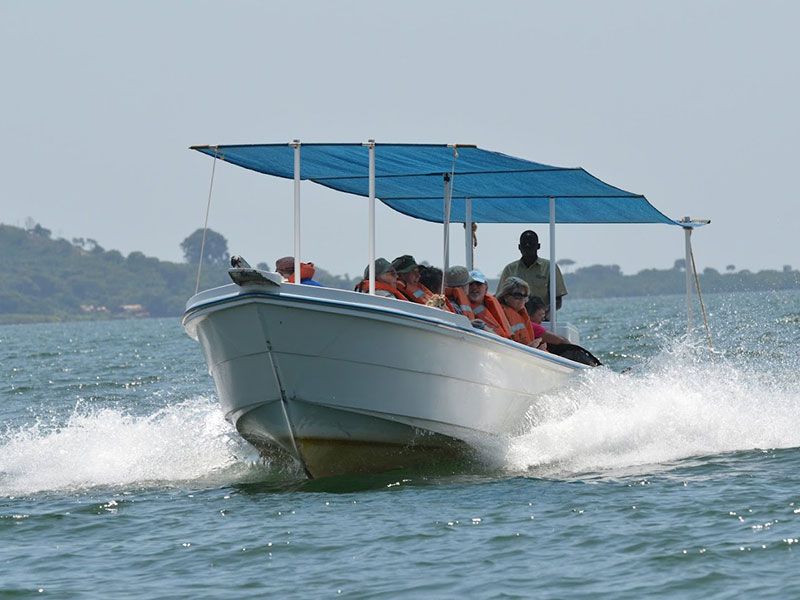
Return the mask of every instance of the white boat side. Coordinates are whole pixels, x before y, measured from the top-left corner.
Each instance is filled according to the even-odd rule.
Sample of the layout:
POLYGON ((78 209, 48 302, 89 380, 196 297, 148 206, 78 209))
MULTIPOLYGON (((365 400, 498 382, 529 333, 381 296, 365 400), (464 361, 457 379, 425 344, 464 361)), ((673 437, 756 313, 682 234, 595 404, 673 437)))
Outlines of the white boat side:
POLYGON ((336 289, 281 283, 278 274, 262 273, 268 281, 259 285, 228 285, 199 293, 189 300, 183 321, 187 333, 200 342, 226 416, 246 439, 266 453, 276 446, 300 461, 311 477, 412 465, 411 450, 427 455, 456 443, 474 444, 487 436, 510 435, 520 430, 525 414, 538 395, 563 384, 584 365, 473 328, 465 317, 414 303, 336 289))

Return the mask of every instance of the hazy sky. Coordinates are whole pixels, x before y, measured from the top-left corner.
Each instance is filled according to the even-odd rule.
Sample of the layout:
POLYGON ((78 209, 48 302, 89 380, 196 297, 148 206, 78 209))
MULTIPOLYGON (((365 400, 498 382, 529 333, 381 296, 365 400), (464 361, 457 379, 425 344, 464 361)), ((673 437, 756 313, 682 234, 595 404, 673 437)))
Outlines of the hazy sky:
MULTIPOLYGON (((212 160, 186 148, 191 144, 308 141, 468 143, 552 165, 581 166, 611 184, 645 196, 670 217, 710 217, 714 222, 693 236, 698 267, 779 268, 786 263, 800 268, 800 209, 795 188, 800 97, 800 2, 641 2, 431 2, 262 2, 44 2, 0 0, 0 136, 0 222, 21 226, 29 216, 62 237, 93 237, 104 247, 180 261, 179 242, 203 223, 212 160)), ((292 252, 292 184, 223 164, 217 170, 209 226, 226 236, 231 250, 252 262, 269 261, 292 252)), ((332 192, 308 183, 303 185, 303 257, 335 273, 362 271, 367 261, 367 200, 332 192)), ((682 230, 660 225, 561 226, 557 229, 559 256, 585 264, 619 264, 628 274, 650 266, 665 268, 684 255, 682 230)), ((441 264, 441 227, 405 217, 378 205, 377 254, 392 258, 405 252, 441 264)), ((492 276, 517 255, 518 225, 481 225, 476 263, 492 276)), ((453 262, 463 262, 461 227, 453 229, 453 262)), ((547 225, 538 226, 543 245, 547 242, 547 225)))

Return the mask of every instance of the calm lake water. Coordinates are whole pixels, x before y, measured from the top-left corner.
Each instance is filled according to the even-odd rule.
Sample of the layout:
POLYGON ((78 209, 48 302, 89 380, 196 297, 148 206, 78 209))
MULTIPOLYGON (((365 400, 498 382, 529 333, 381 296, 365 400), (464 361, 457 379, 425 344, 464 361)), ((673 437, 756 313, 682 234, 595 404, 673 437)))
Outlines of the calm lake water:
POLYGON ((222 417, 198 345, 183 334, 178 319, 2 326, 0 336, 0 597, 111 597, 439 597, 800 598, 796 576, 800 554, 800 292, 715 295, 706 297, 715 350, 709 351, 702 331, 686 338, 683 297, 567 301, 561 315, 581 328, 584 344, 609 366, 589 372, 570 388, 541 399, 543 414, 482 464, 459 468, 456 472, 411 472, 307 482, 295 470, 265 465, 222 417))

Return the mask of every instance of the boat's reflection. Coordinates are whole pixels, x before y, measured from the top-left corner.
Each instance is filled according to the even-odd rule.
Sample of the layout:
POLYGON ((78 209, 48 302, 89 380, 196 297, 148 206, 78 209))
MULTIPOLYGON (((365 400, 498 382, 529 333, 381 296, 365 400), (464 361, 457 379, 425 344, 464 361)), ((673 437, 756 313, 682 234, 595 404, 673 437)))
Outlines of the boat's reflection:
POLYGON ((470 458, 444 460, 421 467, 393 470, 379 473, 349 474, 313 479, 308 479, 298 467, 293 477, 289 472, 270 472, 265 480, 239 483, 232 486, 243 494, 255 494, 297 492, 342 494, 355 492, 384 490, 391 491, 408 487, 440 486, 451 484, 477 484, 509 476, 494 465, 491 466, 470 458))

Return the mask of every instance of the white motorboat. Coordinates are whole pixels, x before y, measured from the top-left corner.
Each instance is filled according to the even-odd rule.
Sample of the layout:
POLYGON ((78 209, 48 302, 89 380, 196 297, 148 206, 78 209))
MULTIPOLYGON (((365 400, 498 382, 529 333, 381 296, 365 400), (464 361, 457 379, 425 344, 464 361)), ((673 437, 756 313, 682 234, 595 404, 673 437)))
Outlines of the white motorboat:
POLYGON ((187 333, 200 341, 225 413, 244 438, 268 455, 278 448, 296 458, 312 477, 406 466, 463 451, 460 441, 473 446, 486 441, 486 436, 508 435, 520 430, 526 411, 537 395, 565 382, 581 365, 474 328, 466 317, 423 305, 348 291, 282 283, 278 274, 264 273, 264 283, 223 286, 200 294, 191 299, 183 320, 187 333))
MULTIPOLYGON (((584 365, 475 329, 467 318, 432 307, 350 291, 287 283, 276 273, 233 268, 236 283, 198 293, 188 301, 183 321, 186 332, 200 342, 224 411, 241 435, 266 455, 289 454, 312 477, 393 469, 465 454, 489 441, 521 431, 526 413, 541 394, 567 383, 584 365)), ((583 199, 591 210, 603 209, 606 220, 674 223, 655 209, 642 197, 606 185, 582 170, 560 169, 470 147, 338 144, 303 145, 305 166, 300 167, 300 143, 287 145, 207 146, 194 148, 214 157, 268 174, 295 178, 296 216, 299 212, 299 181, 305 179, 370 198, 371 232, 370 266, 374 264, 374 198, 413 216, 444 222, 446 237, 449 222, 491 222, 505 221, 540 222, 542 201, 553 232, 556 197, 563 194, 568 222, 582 222, 575 215, 576 199, 583 199), (511 211, 502 199, 514 201, 511 211), (613 198, 628 206, 614 206, 613 198)), ((295 229, 295 273, 300 273, 299 229, 295 229)), ((374 271, 369 274, 374 291, 374 271)))

